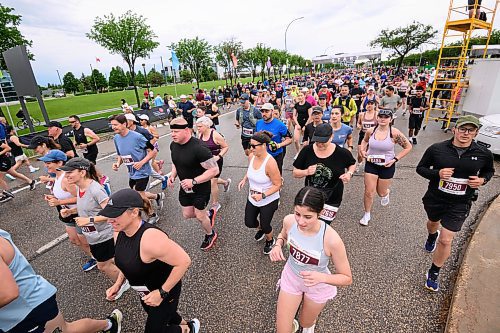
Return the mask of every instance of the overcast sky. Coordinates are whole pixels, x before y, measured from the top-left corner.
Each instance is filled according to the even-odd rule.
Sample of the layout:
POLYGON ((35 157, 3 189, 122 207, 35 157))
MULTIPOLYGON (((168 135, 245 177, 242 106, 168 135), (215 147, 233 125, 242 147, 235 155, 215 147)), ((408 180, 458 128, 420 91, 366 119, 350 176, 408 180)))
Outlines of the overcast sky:
MULTIPOLYGON (((84 0, 4 0, 2 4, 15 8, 15 12, 22 16, 21 30, 25 37, 33 41, 32 51, 36 60, 32 64, 38 84, 58 83, 56 69, 63 75, 70 70, 78 77, 83 73, 89 74, 91 65, 108 74, 110 68, 117 65, 126 68, 125 64, 119 56, 113 55, 84 36, 91 28, 95 17, 112 13, 118 16, 129 9, 146 17, 148 23, 157 35, 160 45, 151 55, 150 59, 138 60, 136 70, 145 62, 148 70, 155 65, 157 70, 161 68, 160 55, 166 67, 169 63, 170 53, 166 46, 183 38, 192 38, 199 36, 214 45, 231 37, 240 40, 245 48, 253 47, 260 42, 274 48, 284 49, 284 35, 287 24, 295 18, 303 16, 304 19, 294 22, 288 30, 287 39, 288 51, 309 58, 325 53, 370 51, 368 44, 382 28, 393 28, 408 24, 414 20, 433 25, 440 32, 436 41, 440 40, 449 5, 448 0, 355 0, 341 1, 337 0, 301 1, 296 0, 276 1, 271 0, 235 1, 204 1, 186 0, 178 1, 84 0), (95 57, 101 58, 101 63, 96 63, 95 57)), ((494 0, 483 0, 483 6, 494 2, 494 0)), ((455 3, 467 4, 466 0, 455 0, 455 3)), ((500 25, 497 19, 495 27, 500 25)))

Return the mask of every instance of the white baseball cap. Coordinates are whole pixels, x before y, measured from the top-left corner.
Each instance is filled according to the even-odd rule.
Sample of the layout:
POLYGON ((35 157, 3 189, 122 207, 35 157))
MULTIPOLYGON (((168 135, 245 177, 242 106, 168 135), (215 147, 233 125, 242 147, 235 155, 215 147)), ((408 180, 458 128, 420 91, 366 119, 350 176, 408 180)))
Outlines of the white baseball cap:
POLYGON ((141 114, 140 116, 139 114, 139 119, 141 120, 145 120, 149 121, 149 116, 145 114, 141 114))
POLYGON ((310 90, 306 87, 305 87, 300 90, 303 92, 307 92, 310 90))
POLYGON ((125 115, 126 119, 129 120, 130 120, 137 123, 137 120, 134 114, 130 113, 126 114, 125 115))
POLYGON ((187 96, 183 94, 183 95, 180 96, 181 99, 186 99, 187 97, 187 96))

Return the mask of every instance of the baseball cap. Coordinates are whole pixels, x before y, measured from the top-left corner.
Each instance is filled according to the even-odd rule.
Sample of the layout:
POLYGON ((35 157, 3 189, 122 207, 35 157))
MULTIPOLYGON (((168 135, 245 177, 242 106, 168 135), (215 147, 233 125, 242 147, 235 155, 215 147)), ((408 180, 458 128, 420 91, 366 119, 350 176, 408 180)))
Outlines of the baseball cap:
POLYGON ((371 99, 370 101, 368 98, 366 103, 369 104, 376 104, 376 102, 377 104, 376 99, 371 99))
POLYGON ((307 92, 310 90, 308 88, 304 87, 300 90, 303 92, 307 92))
POLYGON ((63 127, 61 123, 57 121, 50 121, 49 123, 44 125, 44 127, 57 127, 62 129, 63 127))
POLYGON ((60 150, 55 149, 51 150, 45 155, 37 159, 40 161, 46 162, 63 161, 67 161, 67 155, 63 152, 60 150))
POLYGON ((64 171, 83 170, 89 170, 91 166, 91 162, 84 158, 80 157, 75 157, 71 159, 64 165, 56 170, 64 171))
POLYGON ((180 96, 180 99, 186 99, 187 97, 187 96, 183 94, 183 95, 180 96))
POLYGON ((143 208, 144 206, 143 200, 140 194, 136 191, 132 189, 121 189, 111 195, 106 205, 97 215, 103 216, 109 218, 115 218, 120 216, 127 210, 131 208, 143 208))
POLYGON ((149 116, 145 114, 141 114, 140 116, 139 114, 139 119, 141 120, 145 120, 149 121, 149 116))
POLYGON ((322 88, 326 88, 329 87, 325 84, 322 84, 321 87, 322 88))
POLYGON ((393 112, 389 109, 380 109, 378 113, 379 117, 380 115, 384 115, 388 116, 393 117, 393 112))
POLYGON ((287 85, 286 90, 291 90, 291 88, 292 87, 288 86, 287 85))
POLYGON ((271 93, 272 95, 276 95, 276 91, 272 91, 271 93))
POLYGON ((128 113, 129 114, 125 114, 125 118, 128 120, 129 120, 133 121, 137 123, 138 122, 134 114, 128 113))
POLYGON ((481 126, 481 124, 478 118, 474 116, 470 115, 467 115, 459 117, 456 123, 456 127, 458 127, 469 124, 473 125, 478 128, 482 127, 481 126))
POLYGON ((32 138, 28 147, 30 149, 34 149, 43 144, 43 143, 48 144, 50 138, 39 135, 37 135, 32 138))
POLYGON ((260 109, 263 110, 273 110, 274 108, 274 106, 270 103, 264 103, 261 107, 260 109))
POLYGON ((249 100, 249 95, 245 93, 240 96, 240 101, 244 101, 249 100))
POLYGON ((318 98, 321 99, 327 99, 327 95, 325 94, 320 94, 318 98))
POLYGON ((318 125, 315 130, 311 141, 314 142, 325 143, 329 141, 332 134, 333 133, 331 125, 326 123, 325 123, 318 125))
POLYGON ((370 86, 370 88, 369 86, 367 90, 369 91, 372 90, 370 91, 375 91, 375 88, 372 86, 370 86))
POLYGON ((207 96, 204 97, 204 100, 211 100, 211 97, 207 95, 207 96))
POLYGON ((312 114, 317 113, 323 113, 323 111, 322 107, 318 106, 316 106, 312 108, 312 114))

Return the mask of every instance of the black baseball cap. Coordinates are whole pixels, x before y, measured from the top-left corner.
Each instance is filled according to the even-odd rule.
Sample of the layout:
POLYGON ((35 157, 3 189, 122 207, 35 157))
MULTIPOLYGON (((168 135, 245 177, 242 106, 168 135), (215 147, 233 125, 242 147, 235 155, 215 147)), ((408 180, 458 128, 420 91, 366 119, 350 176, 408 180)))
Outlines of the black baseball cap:
POLYGON ((50 138, 39 135, 37 135, 32 138, 28 147, 28 149, 35 149, 39 146, 45 143, 46 144, 50 143, 49 142, 49 139, 50 138))
POLYGON ((322 123, 324 124, 321 124, 316 127, 311 142, 325 143, 329 141, 332 135, 333 131, 331 125, 327 123, 322 123))
POLYGON ((311 114, 318 113, 323 113, 323 111, 322 107, 318 106, 316 106, 312 108, 312 110, 311 114))
POLYGON ((44 125, 44 127, 57 127, 61 129, 63 128, 62 124, 60 122, 56 121, 50 121, 49 123, 44 125))
POLYGON ((319 97, 319 99, 325 99, 326 100, 327 99, 327 95, 325 94, 320 94, 319 97))
POLYGON ((86 171, 90 170, 91 165, 90 161, 84 158, 80 157, 75 157, 71 159, 64 165, 56 170, 63 171, 72 171, 77 169, 80 170, 86 170, 86 171))
POLYGON ((136 191, 132 189, 121 189, 111 195, 105 207, 100 211, 98 215, 103 216, 109 218, 115 218, 122 215, 125 211, 131 208, 143 208, 144 206, 143 200, 140 194, 136 191))
POLYGON ((372 100, 367 99, 367 102, 365 103, 370 104, 377 104, 377 103, 376 99, 372 99, 372 100))

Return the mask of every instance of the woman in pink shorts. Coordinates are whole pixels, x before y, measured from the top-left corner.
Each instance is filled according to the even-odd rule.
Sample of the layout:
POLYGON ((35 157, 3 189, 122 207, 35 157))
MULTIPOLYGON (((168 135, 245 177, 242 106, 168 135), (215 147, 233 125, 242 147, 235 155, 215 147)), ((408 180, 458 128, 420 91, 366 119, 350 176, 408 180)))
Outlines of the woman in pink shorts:
POLYGON ((270 254, 271 261, 286 260, 282 250, 283 245, 287 245, 286 250, 289 254, 288 259, 282 272, 279 284, 281 289, 278 297, 276 327, 277 325, 277 333, 288 333, 298 331, 298 325, 294 318, 301 304, 302 304, 299 321, 304 333, 313 333, 318 316, 325 306, 327 301, 334 298, 337 292, 336 286, 346 286, 352 283, 351 271, 344 245, 336 231, 319 219, 325 200, 322 191, 312 187, 303 187, 294 199, 295 214, 286 216, 283 222, 283 228, 270 254), (330 259, 335 266, 336 273, 332 274, 327 267, 330 259))

